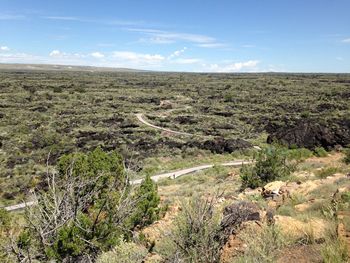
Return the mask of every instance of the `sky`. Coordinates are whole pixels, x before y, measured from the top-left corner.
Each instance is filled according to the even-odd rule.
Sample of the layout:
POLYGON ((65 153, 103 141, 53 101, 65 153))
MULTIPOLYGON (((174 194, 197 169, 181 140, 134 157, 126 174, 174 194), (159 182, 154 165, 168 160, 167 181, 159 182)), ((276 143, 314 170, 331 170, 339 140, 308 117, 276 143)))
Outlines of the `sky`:
POLYGON ((0 63, 29 63, 117 67, 165 71, 222 72, 339 72, 350 73, 350 0, 153 0, 98 0, 61 0, 57 1, 39 0, 0 0, 0 63))

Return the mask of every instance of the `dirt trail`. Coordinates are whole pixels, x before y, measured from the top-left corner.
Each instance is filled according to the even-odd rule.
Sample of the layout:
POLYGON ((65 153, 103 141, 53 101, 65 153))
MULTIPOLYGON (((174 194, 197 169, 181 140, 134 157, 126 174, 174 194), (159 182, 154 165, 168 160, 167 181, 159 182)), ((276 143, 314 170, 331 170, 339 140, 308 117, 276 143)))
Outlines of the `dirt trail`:
POLYGON ((138 120, 144 124, 155 129, 163 130, 164 131, 175 134, 189 136, 200 136, 198 135, 191 134, 189 133, 176 131, 169 129, 154 125, 143 119, 143 115, 142 113, 138 113, 136 114, 135 114, 138 120))
MULTIPOLYGON (((155 129, 163 130, 164 131, 174 134, 189 136, 194 136, 206 138, 212 138, 212 136, 208 136, 195 134, 191 134, 189 133, 176 131, 169 129, 154 125, 143 119, 143 115, 142 113, 138 113, 136 114, 135 114, 138 120, 144 124, 155 129)), ((258 146, 253 146, 253 148, 257 150, 261 150, 262 149, 258 146)))

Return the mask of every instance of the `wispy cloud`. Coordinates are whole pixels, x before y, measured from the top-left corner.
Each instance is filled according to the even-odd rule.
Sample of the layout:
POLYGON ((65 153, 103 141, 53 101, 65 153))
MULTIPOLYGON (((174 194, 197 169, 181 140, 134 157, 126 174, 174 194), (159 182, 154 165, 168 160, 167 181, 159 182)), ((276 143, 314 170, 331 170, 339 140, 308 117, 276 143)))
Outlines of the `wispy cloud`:
POLYGON ((350 38, 345 38, 347 39, 344 39, 340 42, 346 43, 350 43, 350 38))
POLYGON ((82 17, 72 16, 42 16, 41 18, 50 20, 67 21, 77 22, 86 23, 91 23, 108 25, 113 26, 140 26, 144 24, 146 22, 142 21, 133 21, 129 20, 113 19, 90 19, 82 17))
POLYGON ((39 58, 39 57, 30 54, 24 53, 0 53, 0 63, 31 63, 36 62, 34 63, 39 63, 41 62, 39 58))
POLYGON ((196 45, 199 47, 208 48, 218 48, 227 47, 227 44, 221 43, 204 43, 196 45))
POLYGON ((140 40, 143 42, 148 42, 156 44, 163 44, 179 42, 187 42, 195 44, 200 47, 211 48, 217 48, 227 46, 224 44, 219 42, 213 37, 208 36, 199 34, 184 33, 178 32, 173 32, 161 30, 154 29, 140 28, 127 28, 125 29, 131 32, 136 32, 145 35, 149 36, 149 38, 141 38, 140 40))
POLYGON ((245 72, 260 71, 258 65, 261 62, 257 60, 251 60, 239 62, 225 61, 221 61, 217 63, 208 62, 203 58, 186 57, 188 49, 185 47, 174 51, 169 54, 153 53, 142 53, 131 51, 122 51, 118 50, 110 52, 95 51, 90 53, 80 53, 68 52, 57 49, 54 49, 45 56, 39 56, 31 54, 16 52, 10 52, 10 48, 5 52, 0 52, 0 63, 26 63, 30 64, 34 63, 47 64, 74 65, 101 66, 102 67, 118 67, 139 69, 170 70, 174 68, 178 68, 179 65, 189 65, 185 67, 181 67, 181 69, 202 72, 245 72))
POLYGON ((142 43, 157 44, 170 44, 175 43, 175 40, 167 39, 160 37, 152 37, 148 38, 140 38, 138 42, 142 43))
POLYGON ((77 17, 67 16, 45 16, 41 18, 52 20, 56 20, 71 21, 79 21, 83 22, 86 21, 77 17))
POLYGON ((116 45, 112 43, 98 43, 97 46, 102 47, 113 47, 116 45))
POLYGON ((0 14, 0 20, 20 20, 25 19, 25 16, 24 15, 20 15, 6 14, 0 14))
POLYGON ((249 44, 245 44, 241 46, 244 48, 254 48, 255 46, 256 45, 249 44))

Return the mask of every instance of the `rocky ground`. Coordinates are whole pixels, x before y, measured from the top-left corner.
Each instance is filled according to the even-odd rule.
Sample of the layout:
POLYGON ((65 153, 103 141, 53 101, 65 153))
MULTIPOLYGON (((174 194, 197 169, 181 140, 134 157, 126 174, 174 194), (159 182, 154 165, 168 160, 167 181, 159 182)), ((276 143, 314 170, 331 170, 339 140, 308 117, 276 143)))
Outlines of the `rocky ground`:
MULTIPOLYGON (((350 168, 342 163, 343 154, 334 152, 325 157, 312 157, 303 162, 289 180, 272 182, 261 188, 253 189, 246 189, 242 192, 234 191, 217 200, 216 209, 221 209, 223 214, 221 224, 224 243, 221 250, 220 262, 250 262, 248 257, 261 258, 261 262, 341 262, 333 252, 337 249, 343 248, 350 254, 350 214, 349 210, 350 198, 350 168), (335 240, 339 240, 339 244, 334 244, 335 240), (331 172, 325 173, 328 168, 331 172), (260 252, 257 248, 263 248, 260 252), (276 241, 281 239, 280 244, 276 241)), ((162 262, 161 256, 157 252, 157 246, 164 241, 164 236, 171 228, 175 217, 181 209, 180 200, 176 194, 184 185, 167 185, 160 186, 163 202, 172 202, 169 209, 163 218, 144 230, 143 234, 156 245, 149 258, 149 262, 162 262)), ((229 170, 226 178, 221 184, 233 187, 234 183, 238 182, 238 170, 229 170)), ((208 190, 203 198, 210 196, 208 190)))

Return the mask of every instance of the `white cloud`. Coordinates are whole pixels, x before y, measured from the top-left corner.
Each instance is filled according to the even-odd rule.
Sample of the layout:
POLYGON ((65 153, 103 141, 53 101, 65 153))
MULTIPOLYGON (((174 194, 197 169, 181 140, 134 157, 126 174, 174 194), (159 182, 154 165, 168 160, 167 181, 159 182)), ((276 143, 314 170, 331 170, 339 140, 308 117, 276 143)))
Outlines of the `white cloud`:
POLYGON ((25 53, 0 53, 0 63, 34 63, 32 62, 40 63, 39 57, 37 57, 33 55, 25 53))
POLYGON ((97 46, 102 47, 114 47, 115 45, 116 44, 108 43, 101 43, 97 44, 97 46))
POLYGON ((348 39, 344 39, 340 42, 346 43, 350 43, 350 38, 346 38, 348 39))
POLYGON ((91 56, 98 59, 106 57, 105 56, 105 55, 99 52, 94 52, 90 54, 91 56))
POLYGON ((53 50, 49 53, 49 57, 46 59, 50 62, 49 63, 71 64, 75 64, 74 65, 78 64, 82 65, 85 63, 86 65, 87 61, 85 60, 87 57, 88 56, 83 54, 77 53, 69 53, 63 52, 59 50, 53 50))
POLYGON ((43 17, 43 18, 51 20, 57 20, 72 21, 84 21, 81 19, 76 17, 66 16, 47 16, 43 17))
POLYGON ((202 60, 201 59, 193 58, 178 58, 180 59, 176 59, 174 62, 177 64, 196 64, 202 62, 202 60))
POLYGON ((9 47, 5 46, 0 46, 0 51, 8 51, 11 49, 9 47))
POLYGON ((38 56, 24 53, 6 52, 0 52, 0 63, 25 63, 29 64, 33 63, 48 64, 73 65, 101 66, 102 67, 118 67, 140 69, 169 70, 176 69, 197 71, 204 72, 256 72, 262 69, 258 67, 259 61, 257 60, 251 60, 239 62, 235 62, 231 60, 223 60, 219 62, 208 63, 208 62, 201 58, 186 57, 182 55, 188 49, 186 47, 174 51, 167 56, 165 55, 154 53, 141 53, 130 51, 101 52, 97 51, 89 53, 70 53, 55 49, 50 52, 45 56, 38 56))
POLYGON ((250 44, 246 44, 241 47, 246 48, 253 48, 256 46, 251 44, 250 44))
POLYGON ((231 72, 250 71, 257 71, 257 66, 260 62, 257 60, 248 60, 250 61, 242 62, 238 62, 230 64, 218 65, 220 64, 212 64, 206 65, 207 64, 202 65, 206 68, 207 71, 216 72, 231 72))
POLYGON ((179 56, 187 50, 187 47, 182 48, 181 50, 177 50, 172 53, 172 54, 168 56, 168 59, 173 59, 171 58, 177 57, 179 56))
POLYGON ((165 58, 165 57, 161 55, 157 54, 146 54, 133 52, 127 51, 114 51, 112 55, 113 58, 116 59, 128 62, 134 65, 144 65, 159 64, 166 59, 165 58))
POLYGON ((165 31, 152 29, 127 28, 128 31, 136 32, 144 34, 150 36, 151 38, 147 40, 154 41, 158 42, 157 41, 161 43, 168 42, 172 43, 178 41, 182 41, 194 43, 199 44, 212 43, 212 44, 217 42, 215 38, 209 36, 197 34, 182 33, 165 31))
POLYGON ((336 57, 336 60, 341 61, 345 60, 342 58, 344 57, 336 57))
POLYGON ((158 44, 171 44, 176 42, 173 40, 160 37, 152 37, 150 38, 141 38, 140 37, 139 42, 143 43, 158 44))
POLYGON ((62 52, 58 50, 54 50, 50 52, 49 56, 52 57, 60 57, 64 56, 64 52, 63 54, 62 52))
POLYGON ((225 47, 228 45, 221 43, 204 43, 196 45, 199 47, 208 48, 218 48, 225 47))

